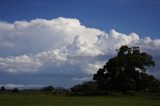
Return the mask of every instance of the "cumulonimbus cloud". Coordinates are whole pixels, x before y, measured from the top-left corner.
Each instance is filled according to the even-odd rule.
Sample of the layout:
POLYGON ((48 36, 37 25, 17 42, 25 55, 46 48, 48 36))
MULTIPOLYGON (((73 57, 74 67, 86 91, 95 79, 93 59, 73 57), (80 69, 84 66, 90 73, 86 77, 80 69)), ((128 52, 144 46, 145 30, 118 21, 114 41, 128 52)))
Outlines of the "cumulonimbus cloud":
MULTIPOLYGON (((157 51, 160 51, 160 39, 153 40, 149 37, 144 38, 140 38, 136 33, 132 33, 128 35, 118 32, 113 29, 108 33, 94 28, 88 28, 81 24, 78 19, 64 18, 60 17, 55 19, 50 20, 42 19, 37 19, 29 21, 17 21, 13 23, 4 22, 0 22, 0 63, 0 67, 1 71, 12 73, 36 73, 42 71, 42 68, 49 64, 55 67, 60 67, 63 69, 63 73, 65 73, 66 64, 78 73, 80 72, 88 74, 92 74, 96 72, 98 68, 102 67, 109 57, 115 55, 116 51, 114 51, 122 45, 138 46, 143 50, 141 51, 146 51, 152 54, 155 58, 157 65, 160 65, 160 61, 157 59, 160 57, 160 53, 157 51)), ((56 69, 52 71, 56 71, 56 69)))

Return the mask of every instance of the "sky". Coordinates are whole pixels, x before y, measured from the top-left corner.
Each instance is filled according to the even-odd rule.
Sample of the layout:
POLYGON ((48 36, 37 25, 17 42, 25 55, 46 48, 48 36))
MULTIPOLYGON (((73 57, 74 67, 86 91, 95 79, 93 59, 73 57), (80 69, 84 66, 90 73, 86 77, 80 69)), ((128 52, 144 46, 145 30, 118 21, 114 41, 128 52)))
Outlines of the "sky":
POLYGON ((39 87, 45 85, 49 85, 65 87, 67 88, 79 83, 86 81, 91 80, 93 75, 99 68, 103 66, 108 59, 116 55, 116 49, 122 45, 139 46, 141 50, 151 54, 156 62, 156 68, 148 68, 148 73, 151 74, 160 79, 160 70, 159 72, 160 64, 160 20, 160 0, 0 0, 0 86, 17 87, 39 87))

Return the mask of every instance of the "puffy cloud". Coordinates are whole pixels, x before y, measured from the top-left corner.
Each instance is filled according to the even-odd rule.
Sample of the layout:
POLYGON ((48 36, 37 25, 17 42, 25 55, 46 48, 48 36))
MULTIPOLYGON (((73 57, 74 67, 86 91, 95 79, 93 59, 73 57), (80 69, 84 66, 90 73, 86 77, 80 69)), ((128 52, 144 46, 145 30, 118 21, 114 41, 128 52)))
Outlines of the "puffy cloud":
MULTIPOLYGON (((73 43, 68 46, 67 47, 67 48, 69 52, 69 54, 73 56, 73 55, 78 56, 96 56, 100 54, 101 54, 101 52, 97 46, 96 44, 98 39, 96 41, 92 41, 92 40, 89 42, 84 40, 84 38, 79 36, 75 36, 73 43)), ((96 36, 95 38, 97 38, 96 36)))
POLYGON ((118 48, 122 45, 127 45, 134 44, 134 43, 139 41, 139 36, 137 34, 133 33, 129 34, 130 35, 123 34, 118 32, 113 29, 107 34, 107 33, 103 35, 99 35, 98 38, 99 38, 98 43, 98 48, 100 48, 104 53, 105 54, 111 52, 112 54, 114 50, 118 48))
POLYGON ((91 28, 87 28, 84 26, 80 24, 79 20, 75 19, 65 18, 60 17, 55 19, 49 20, 41 19, 37 19, 29 21, 17 21, 13 23, 1 22, 0 23, 0 49, 1 52, 0 55, 8 56, 11 55, 16 55, 29 53, 37 53, 45 51, 59 48, 65 45, 67 45, 73 41, 76 35, 82 36, 84 37, 82 37, 84 41, 92 43, 96 41, 96 36, 102 33, 104 33, 103 32, 97 29, 91 28))
POLYGON ((148 51, 149 53, 150 51, 153 53, 157 53, 157 55, 160 55, 160 53, 157 52, 152 52, 154 51, 159 51, 160 49, 160 39, 157 39, 153 40, 149 37, 145 37, 144 39, 140 39, 139 41, 134 44, 135 45, 140 46, 140 48, 141 48, 148 51))
MULTIPOLYGON (((0 22, 0 62, 0 71, 12 73, 47 73, 62 74, 66 74, 66 75, 70 74, 71 79, 75 81, 81 81, 87 79, 98 70, 98 68, 102 67, 109 57, 110 58, 115 55, 117 49, 122 45, 139 46, 143 51, 147 51, 154 56, 158 66, 160 66, 160 60, 159 62, 160 53, 157 51, 160 51, 160 39, 153 40, 148 37, 144 38, 140 38, 136 33, 132 33, 128 35, 118 32, 113 29, 108 33, 94 28, 88 28, 81 24, 78 19, 63 18, 61 17, 55 19, 49 20, 41 19, 37 19, 29 21, 17 21, 13 23, 0 22), (52 67, 52 71, 46 71, 51 69, 52 67)), ((158 71, 154 71, 153 74, 157 76, 158 71)), ((156 68, 154 69, 158 70, 157 66, 156 68)))
POLYGON ((26 55, 19 55, 21 56, 13 57, 14 56, 4 58, 0 58, 0 67, 1 69, 12 73, 27 72, 29 71, 32 72, 38 71, 38 69, 41 65, 41 62, 38 60, 34 58, 30 57, 26 55))
POLYGON ((96 73, 98 69, 103 67, 103 65, 107 62, 105 61, 95 61, 94 63, 90 63, 86 64, 86 67, 85 65, 84 70, 88 72, 88 74, 92 74, 96 73))

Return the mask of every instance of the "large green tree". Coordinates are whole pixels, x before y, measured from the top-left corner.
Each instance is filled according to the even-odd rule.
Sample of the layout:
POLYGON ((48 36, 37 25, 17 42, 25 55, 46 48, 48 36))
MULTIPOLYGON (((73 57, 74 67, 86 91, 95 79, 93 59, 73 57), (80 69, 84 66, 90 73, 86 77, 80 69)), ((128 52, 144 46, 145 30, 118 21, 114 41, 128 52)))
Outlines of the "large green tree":
POLYGON ((114 57, 110 59, 109 60, 103 67, 104 68, 100 68, 94 76, 93 79, 97 82, 99 89, 104 90, 121 90, 124 94, 130 91, 147 89, 149 88, 155 79, 153 76, 149 75, 146 73, 147 67, 154 66, 155 66, 155 62, 153 60, 152 56, 148 54, 145 52, 140 52, 140 51, 139 47, 134 47, 122 46, 116 51, 118 51, 117 56, 114 57))

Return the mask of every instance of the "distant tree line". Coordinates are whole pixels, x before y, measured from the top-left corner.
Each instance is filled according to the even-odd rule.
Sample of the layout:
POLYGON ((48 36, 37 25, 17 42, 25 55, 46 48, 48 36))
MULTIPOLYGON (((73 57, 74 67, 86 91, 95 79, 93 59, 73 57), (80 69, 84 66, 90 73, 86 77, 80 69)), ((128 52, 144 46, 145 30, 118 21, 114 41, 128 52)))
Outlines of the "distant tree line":
POLYGON ((3 85, 0 90, 0 92, 13 91, 11 92, 15 93, 19 92, 19 89, 18 88, 8 89, 6 89, 3 85))
POLYGON ((59 93, 63 94, 67 94, 69 91, 70 90, 60 87, 58 87, 56 88, 51 85, 48 86, 47 86, 40 88, 33 88, 25 89, 27 88, 24 89, 12 88, 13 89, 9 88, 8 89, 3 86, 0 87, 0 93, 5 93, 9 92, 16 93, 24 93, 35 92, 39 92, 49 94, 53 94, 51 93, 56 94, 61 94, 59 93))

